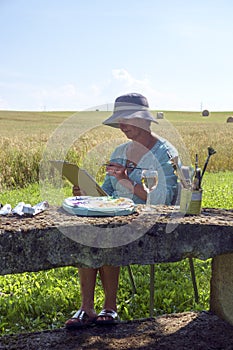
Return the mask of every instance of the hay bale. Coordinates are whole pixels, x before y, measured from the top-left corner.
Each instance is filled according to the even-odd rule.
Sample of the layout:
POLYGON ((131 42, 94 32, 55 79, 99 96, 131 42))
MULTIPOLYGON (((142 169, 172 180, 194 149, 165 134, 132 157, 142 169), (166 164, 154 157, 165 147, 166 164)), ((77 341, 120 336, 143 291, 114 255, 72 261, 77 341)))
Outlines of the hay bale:
POLYGON ((233 116, 231 116, 227 118, 227 123, 233 123, 233 116))
POLYGON ((202 116, 206 117, 209 116, 209 111, 207 110, 203 110, 202 115, 202 116))
POLYGON ((164 113, 162 112, 157 112, 157 119, 163 119, 164 117, 164 113))

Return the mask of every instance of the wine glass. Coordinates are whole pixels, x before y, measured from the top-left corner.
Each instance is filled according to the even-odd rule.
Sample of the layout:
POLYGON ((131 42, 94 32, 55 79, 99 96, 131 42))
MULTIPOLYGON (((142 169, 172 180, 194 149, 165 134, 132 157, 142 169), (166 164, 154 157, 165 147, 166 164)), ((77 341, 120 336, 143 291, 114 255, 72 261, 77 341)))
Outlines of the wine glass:
POLYGON ((141 181, 144 189, 147 193, 147 197, 146 204, 147 210, 148 210, 151 204, 151 192, 157 187, 158 181, 158 173, 156 170, 148 169, 144 169, 142 172, 141 177, 141 181))

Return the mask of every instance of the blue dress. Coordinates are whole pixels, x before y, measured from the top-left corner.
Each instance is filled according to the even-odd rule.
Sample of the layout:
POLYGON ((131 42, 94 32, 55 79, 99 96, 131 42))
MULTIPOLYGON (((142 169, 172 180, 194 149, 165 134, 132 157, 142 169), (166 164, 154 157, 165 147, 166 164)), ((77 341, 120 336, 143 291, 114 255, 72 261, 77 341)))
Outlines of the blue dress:
MULTIPOLYGON (((174 146, 170 144, 166 139, 159 138, 155 145, 143 155, 137 165, 137 169, 134 169, 129 175, 130 180, 134 181, 141 184, 141 174, 143 168, 150 168, 158 171, 158 184, 151 194, 151 204, 161 204, 170 205, 175 197, 177 190, 177 177, 175 174, 167 152, 169 152, 173 157, 178 156, 178 153, 174 146)), ((137 204, 144 204, 144 201, 122 185, 118 181, 115 177, 107 174, 102 187, 106 193, 112 196, 130 198, 137 204)), ((119 163, 124 166, 126 165, 127 157, 126 153, 128 145, 133 141, 130 141, 117 147, 112 154, 110 161, 119 163)))

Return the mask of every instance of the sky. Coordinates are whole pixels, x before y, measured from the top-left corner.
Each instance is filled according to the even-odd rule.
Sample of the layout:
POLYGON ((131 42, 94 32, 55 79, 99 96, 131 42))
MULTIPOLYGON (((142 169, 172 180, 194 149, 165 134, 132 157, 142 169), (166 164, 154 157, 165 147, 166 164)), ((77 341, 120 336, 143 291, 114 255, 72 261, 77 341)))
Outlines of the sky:
POLYGON ((117 96, 130 92, 138 92, 147 97, 151 109, 160 110, 182 110, 199 111, 205 109, 212 111, 233 111, 233 0, 227 0, 66 0, 0 0, 0 110, 53 111, 75 111, 104 106, 108 109, 117 96))

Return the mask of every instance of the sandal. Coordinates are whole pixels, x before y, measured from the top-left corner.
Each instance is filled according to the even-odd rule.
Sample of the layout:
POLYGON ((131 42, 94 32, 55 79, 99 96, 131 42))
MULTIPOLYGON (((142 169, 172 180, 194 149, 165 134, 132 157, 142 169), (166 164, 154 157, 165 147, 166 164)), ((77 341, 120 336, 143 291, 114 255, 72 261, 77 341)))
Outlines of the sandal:
POLYGON ((66 329, 75 329, 85 327, 87 327, 94 324, 96 319, 96 317, 89 317, 87 313, 83 310, 78 310, 73 316, 73 317, 66 321, 65 324, 66 329))
POLYGON ((118 323, 119 319, 117 312, 111 309, 103 309, 98 315, 95 322, 98 325, 112 325, 118 323))

